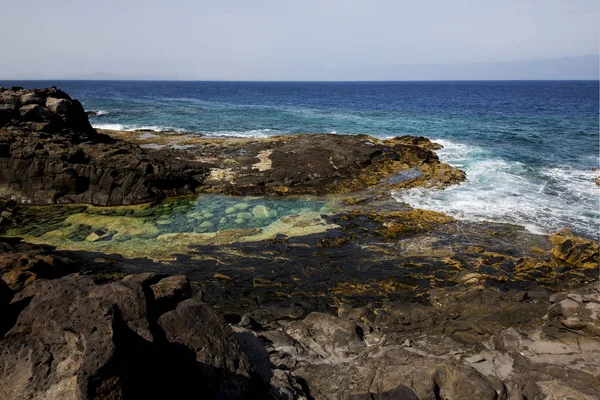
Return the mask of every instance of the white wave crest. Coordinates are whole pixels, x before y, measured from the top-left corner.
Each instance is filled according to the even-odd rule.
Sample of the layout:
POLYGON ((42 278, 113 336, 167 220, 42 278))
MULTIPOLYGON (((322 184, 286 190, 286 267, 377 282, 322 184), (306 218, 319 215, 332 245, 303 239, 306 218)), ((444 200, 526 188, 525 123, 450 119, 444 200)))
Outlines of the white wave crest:
POLYGON ((257 129, 259 130, 237 131, 223 131, 203 132, 200 133, 210 136, 220 137, 224 136, 229 137, 255 138, 265 138, 271 136, 277 135, 283 133, 277 130, 271 129, 257 129))
POLYGON ((104 124, 92 124, 92 127, 96 129, 110 130, 121 131, 130 131, 145 130, 157 132, 166 132, 170 131, 179 132, 185 132, 184 129, 165 126, 150 126, 132 125, 113 123, 108 123, 104 124))
POLYGON ((413 207, 441 211, 460 219, 475 221, 488 221, 510 223, 522 226, 535 233, 546 234, 564 228, 571 228, 580 234, 596 238, 600 232, 600 206, 599 189, 593 181, 595 171, 570 168, 558 168, 534 169, 519 162, 511 161, 493 156, 489 151, 479 147, 438 139, 433 141, 443 144, 444 150, 437 150, 441 160, 464 170, 467 175, 467 182, 441 190, 414 189, 391 193, 396 200, 407 203, 413 207))

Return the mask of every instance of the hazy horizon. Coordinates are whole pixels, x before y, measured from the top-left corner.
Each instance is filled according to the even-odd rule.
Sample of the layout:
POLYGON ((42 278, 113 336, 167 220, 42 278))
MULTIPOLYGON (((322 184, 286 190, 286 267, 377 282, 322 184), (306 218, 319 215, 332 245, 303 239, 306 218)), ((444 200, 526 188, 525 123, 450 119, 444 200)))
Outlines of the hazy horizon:
POLYGON ((29 2, 13 2, 3 7, 4 20, 0 27, 0 44, 4 52, 0 62, 0 80, 195 80, 218 81, 372 81, 489 80, 597 80, 599 75, 599 38, 600 2, 589 0, 562 1, 558 0, 508 0, 503 2, 464 0, 419 3, 385 0, 310 0, 296 4, 265 0, 249 3, 238 0, 224 2, 177 0, 167 3, 132 0, 124 4, 116 0, 74 3, 64 0, 52 2, 33 0, 29 2))

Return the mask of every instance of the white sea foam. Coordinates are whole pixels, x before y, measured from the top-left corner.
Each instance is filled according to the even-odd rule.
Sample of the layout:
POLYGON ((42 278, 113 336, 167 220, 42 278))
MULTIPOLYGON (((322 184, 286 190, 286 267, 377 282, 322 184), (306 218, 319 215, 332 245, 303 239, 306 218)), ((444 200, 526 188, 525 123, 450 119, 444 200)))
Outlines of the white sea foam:
MULTIPOLYGON (((237 131, 202 131, 197 133, 210 136, 223 137, 223 136, 230 137, 255 138, 262 138, 287 133, 274 129, 255 129, 257 130, 237 131)), ((93 127, 97 129, 124 131, 130 131, 145 130, 159 132, 166 132, 170 131, 177 132, 186 132, 186 129, 177 128, 166 126, 158 126, 154 125, 150 126, 121 124, 117 123, 104 123, 100 124, 92 124, 93 127)))
POLYGON ((132 125, 113 123, 107 123, 105 124, 92 124, 93 128, 98 129, 110 130, 123 131, 128 131, 145 130, 158 132, 171 131, 180 132, 184 132, 184 129, 165 126, 159 126, 151 125, 153 126, 132 125))
POLYGON ((399 201, 405 202, 414 207, 441 211, 460 219, 476 221, 490 221, 511 223, 523 226, 534 233, 549 233, 565 227, 574 229, 578 233, 597 238, 600 231, 599 227, 600 211, 599 188, 593 181, 595 171, 570 168, 551 168, 535 169, 518 162, 505 160, 494 156, 487 150, 474 146, 442 140, 433 140, 443 145, 444 149, 438 151, 441 160, 464 170, 467 174, 467 182, 442 190, 413 189, 391 194, 399 201))
POLYGON ((149 132, 146 132, 144 133, 137 138, 144 140, 149 139, 150 139, 158 137, 158 136, 149 132))
POLYGON ((126 126, 122 124, 92 124, 93 128, 98 129, 113 130, 117 130, 122 131, 127 130, 126 126))
POLYGON ((96 116, 100 116, 109 114, 109 112, 107 111, 102 110, 98 110, 97 112, 96 110, 96 116))
POLYGON ((259 130, 237 131, 226 131, 204 132, 200 132, 210 136, 218 136, 236 137, 249 138, 264 138, 284 133, 278 130, 270 129, 257 129, 259 130))

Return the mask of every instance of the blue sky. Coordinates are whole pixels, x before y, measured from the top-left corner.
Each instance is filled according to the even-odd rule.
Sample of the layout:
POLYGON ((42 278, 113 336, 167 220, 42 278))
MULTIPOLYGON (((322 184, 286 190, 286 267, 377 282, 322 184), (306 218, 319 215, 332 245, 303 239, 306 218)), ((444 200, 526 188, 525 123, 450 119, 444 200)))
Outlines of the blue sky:
POLYGON ((201 0, 105 0, 101 1, 41 0, 18 1, 2 0, 2 22, 0 26, 0 79, 119 78, 250 80, 337 80, 440 79, 598 79, 600 0, 500 0, 425 0, 421 1, 363 0, 246 1, 238 0, 205 1, 201 0))

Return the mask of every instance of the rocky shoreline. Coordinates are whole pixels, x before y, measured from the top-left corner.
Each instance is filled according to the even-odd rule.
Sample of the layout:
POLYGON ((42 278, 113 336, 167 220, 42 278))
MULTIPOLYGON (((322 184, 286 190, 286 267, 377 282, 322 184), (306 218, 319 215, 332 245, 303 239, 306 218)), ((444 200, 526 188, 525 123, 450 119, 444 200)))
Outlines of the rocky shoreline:
POLYGON ((262 139, 216 138, 167 132, 98 132, 91 127, 81 104, 56 88, 29 90, 0 88, 0 398, 86 399, 189 398, 374 399, 592 399, 600 397, 600 305, 598 244, 565 231, 550 236, 536 235, 511 225, 459 221, 440 213, 412 209, 389 198, 389 191, 415 187, 445 187, 465 181, 465 173, 440 162, 434 151, 440 147, 426 139, 405 136, 383 141, 368 136, 300 135, 262 139), (226 230, 216 229, 217 211, 192 212, 195 202, 159 203, 168 196, 206 196, 235 195, 292 199, 299 195, 311 195, 335 204, 328 212, 283 215, 261 205, 228 206, 223 217, 226 230), (189 233, 161 233, 158 222, 168 228, 174 221, 163 218, 163 213, 181 214, 189 233), (41 204, 72 204, 75 209, 33 208, 41 204), (140 247, 124 250, 141 231, 140 247), (131 207, 90 208, 82 205, 131 207))

